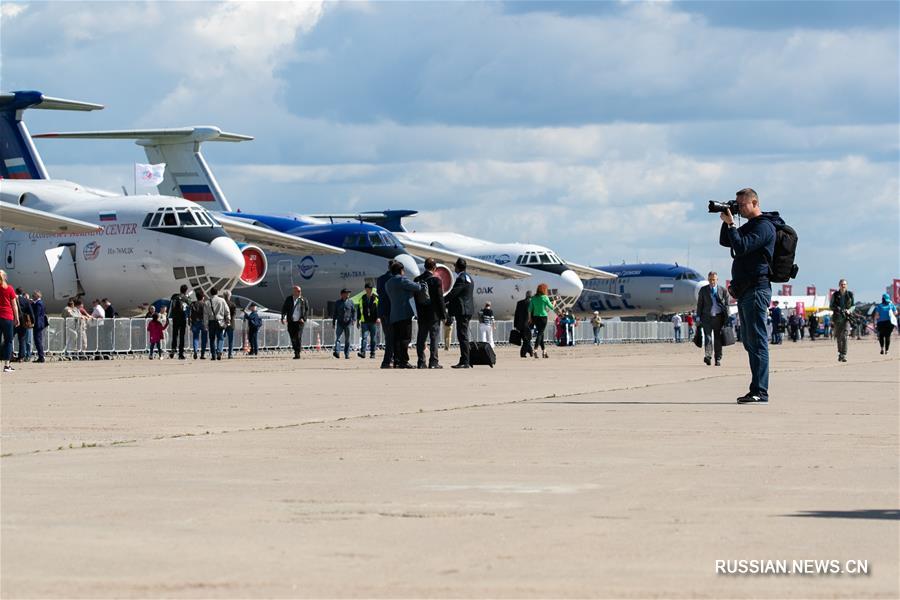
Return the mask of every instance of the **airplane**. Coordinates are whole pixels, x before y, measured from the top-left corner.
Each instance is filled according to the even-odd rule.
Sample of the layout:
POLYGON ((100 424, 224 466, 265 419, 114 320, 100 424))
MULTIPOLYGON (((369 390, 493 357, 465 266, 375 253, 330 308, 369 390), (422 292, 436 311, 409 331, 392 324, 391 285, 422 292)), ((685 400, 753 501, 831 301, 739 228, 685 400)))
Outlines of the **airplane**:
POLYGON ((103 109, 102 105, 48 97, 37 91, 0 92, 0 239, 3 252, 3 267, 16 287, 42 290, 48 311, 62 310, 68 299, 84 295, 110 298, 123 314, 139 314, 147 303, 169 295, 183 283, 207 291, 214 286, 227 291, 239 283, 252 286, 266 274, 262 248, 287 248, 295 251, 343 253, 341 249, 309 241, 300 244, 296 238, 240 222, 234 223, 214 216, 200 206, 184 199, 153 195, 127 196, 90 188, 68 181, 51 179, 21 117, 28 108, 87 111, 103 109), (240 246, 228 233, 247 242, 240 246))
POLYGON ((573 311, 580 316, 587 316, 598 310, 603 317, 631 317, 644 316, 648 320, 656 320, 663 315, 692 311, 696 308, 697 293, 707 280, 693 269, 675 264, 650 263, 646 264, 628 264, 599 266, 595 268, 617 275, 617 280, 588 279, 584 281, 585 291, 575 303, 573 311), (601 291, 607 294, 596 294, 591 291, 601 291))
MULTIPOLYGON (((76 132, 37 134, 34 138, 133 140, 142 147, 150 163, 166 163, 164 179, 157 188, 161 194, 182 197, 204 205, 221 220, 239 223, 317 243, 341 248, 345 252, 339 256, 316 256, 310 252, 266 252, 266 262, 274 266, 252 287, 241 291, 241 295, 267 306, 279 307, 294 285, 300 285, 314 313, 328 314, 342 287, 361 291, 366 283, 375 284, 376 279, 386 271, 388 258, 403 263, 407 277, 416 277, 420 272, 420 265, 426 256, 451 263, 462 255, 469 263, 469 272, 483 277, 504 278, 526 278, 529 273, 441 248, 399 240, 393 233, 375 224, 360 222, 338 223, 296 214, 284 216, 234 211, 201 153, 202 143, 209 141, 246 141, 253 137, 227 133, 210 126, 195 126, 187 128, 76 132)), ((436 271, 447 294, 456 278, 453 270, 442 263, 436 271)))
MULTIPOLYGON (((615 279, 615 274, 565 261, 549 248, 535 244, 515 243, 498 243, 449 232, 408 232, 401 220, 418 213, 412 210, 386 210, 351 214, 313 215, 314 218, 333 219, 353 219, 363 222, 372 222, 380 224, 393 233, 406 245, 414 244, 466 254, 482 260, 500 265, 510 264, 528 274, 527 279, 492 281, 487 281, 473 273, 475 282, 475 304, 478 309, 490 300, 496 319, 509 319, 514 316, 516 303, 524 297, 526 290, 535 290, 539 283, 546 283, 557 310, 570 309, 583 291, 582 278, 615 279)), ((608 292, 597 292, 602 295, 608 292)))

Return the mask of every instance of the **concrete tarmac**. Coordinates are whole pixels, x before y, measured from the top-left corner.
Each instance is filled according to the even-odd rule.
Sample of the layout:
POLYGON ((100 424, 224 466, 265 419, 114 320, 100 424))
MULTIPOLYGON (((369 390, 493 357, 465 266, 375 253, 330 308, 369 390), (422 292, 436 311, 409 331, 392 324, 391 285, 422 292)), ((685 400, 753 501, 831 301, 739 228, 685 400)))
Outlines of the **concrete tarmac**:
MULTIPOLYGON (((788 343, 772 349, 771 404, 736 406, 749 381, 746 355, 740 347, 727 348, 723 367, 706 367, 701 352, 688 343, 550 348, 550 360, 519 359, 515 349, 500 349, 498 367, 469 370, 381 371, 377 359, 334 360, 327 352, 295 361, 285 357, 213 362, 141 359, 25 366, 1 378, 0 596, 4 598, 285 598, 294 597, 589 598, 900 598, 900 454, 898 444, 900 345, 886 358, 867 340, 851 343, 849 363, 837 363, 833 341, 788 343), (716 574, 716 561, 783 561, 788 574, 716 574), (800 574, 806 559, 835 560, 841 574, 800 574), (866 561, 867 575, 854 575, 855 561, 866 561)), ((448 368, 458 355, 451 351, 441 359, 448 368)))

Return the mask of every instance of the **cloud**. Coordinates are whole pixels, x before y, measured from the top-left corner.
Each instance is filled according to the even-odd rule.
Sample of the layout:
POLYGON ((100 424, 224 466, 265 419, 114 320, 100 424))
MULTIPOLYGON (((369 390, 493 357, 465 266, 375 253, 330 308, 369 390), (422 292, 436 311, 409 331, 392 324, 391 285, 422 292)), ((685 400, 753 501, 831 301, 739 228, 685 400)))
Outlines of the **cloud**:
POLYGON ((7 22, 24 12, 28 8, 26 4, 11 2, 5 2, 0 5, 0 19, 6 20, 7 22))

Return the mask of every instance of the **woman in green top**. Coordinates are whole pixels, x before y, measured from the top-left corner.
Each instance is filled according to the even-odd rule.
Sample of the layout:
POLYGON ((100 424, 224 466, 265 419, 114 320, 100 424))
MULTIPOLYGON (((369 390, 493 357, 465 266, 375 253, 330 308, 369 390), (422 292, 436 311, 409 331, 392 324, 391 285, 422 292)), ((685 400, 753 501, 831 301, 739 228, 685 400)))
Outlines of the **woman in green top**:
MULTIPOLYGON (((547 296, 548 290, 547 284, 542 283, 537 286, 536 294, 531 299, 529 306, 529 317, 532 324, 537 329, 537 336, 534 346, 535 350, 540 347, 543 358, 548 358, 545 348, 544 341, 544 336, 547 323, 547 311, 554 309, 553 305, 547 296)), ((536 351, 534 355, 538 359, 536 351)))

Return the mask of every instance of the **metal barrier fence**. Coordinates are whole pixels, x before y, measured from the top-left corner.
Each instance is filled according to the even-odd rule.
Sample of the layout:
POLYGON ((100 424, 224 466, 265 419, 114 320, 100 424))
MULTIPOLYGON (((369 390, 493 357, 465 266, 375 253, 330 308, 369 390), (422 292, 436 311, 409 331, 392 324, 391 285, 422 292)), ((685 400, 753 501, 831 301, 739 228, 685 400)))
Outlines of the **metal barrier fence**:
MULTIPOLYGON (((149 320, 144 318, 86 319, 50 317, 48 326, 43 331, 45 353, 73 357, 93 355, 128 355, 148 352, 149 347, 147 324, 149 320)), ((630 322, 608 321, 599 331, 599 343, 638 343, 674 341, 674 331, 671 322, 630 322)), ((302 333, 302 343, 305 348, 315 350, 331 350, 335 342, 335 330, 330 320, 313 319, 307 321, 302 333)), ((260 352, 274 352, 290 350, 291 346, 286 327, 277 320, 264 320, 257 337, 260 352)), ((593 343, 594 335, 590 322, 584 321, 569 326, 569 337, 576 344, 593 343)), ((507 345, 513 321, 495 321, 492 338, 497 345, 507 345)), ((238 317, 234 330, 234 348, 239 351, 247 347, 246 322, 238 317)), ((556 325, 548 322, 544 339, 549 346, 556 341, 556 325)), ((351 331, 351 347, 355 350, 359 348, 361 333, 359 328, 353 327, 351 331)), ((479 322, 470 322, 470 340, 480 341, 479 322)), ((170 347, 172 331, 171 322, 162 343, 164 351, 170 347)), ((192 330, 188 323, 185 339, 186 350, 190 351, 192 344, 192 330)), ((376 341, 380 347, 384 341, 379 326, 376 341)), ((451 332, 451 344, 456 344, 455 324, 451 332)), ((417 324, 413 321, 413 341, 415 339, 417 324)))

